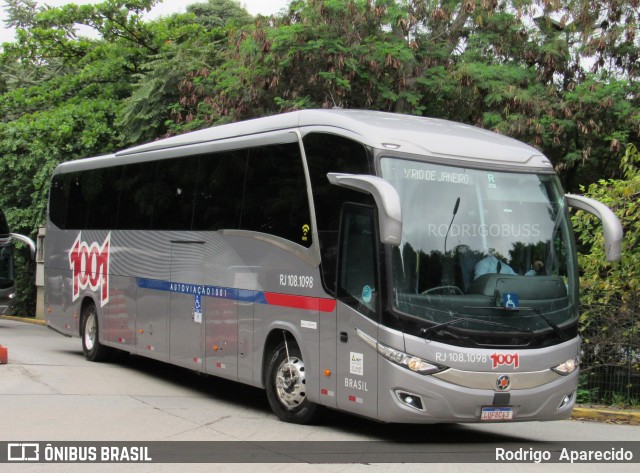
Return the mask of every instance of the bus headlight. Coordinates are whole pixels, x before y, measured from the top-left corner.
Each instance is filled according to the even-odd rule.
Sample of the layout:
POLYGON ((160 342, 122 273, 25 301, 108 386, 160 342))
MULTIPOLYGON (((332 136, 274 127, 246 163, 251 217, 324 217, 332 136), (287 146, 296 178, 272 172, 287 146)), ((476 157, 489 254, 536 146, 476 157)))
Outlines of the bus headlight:
POLYGON ((568 360, 561 364, 551 368, 555 372, 563 376, 566 376, 574 372, 578 367, 579 363, 577 358, 573 358, 568 360))
POLYGON ((376 340, 361 330, 356 328, 357 335, 372 348, 376 349, 378 353, 388 360, 394 363, 419 374, 426 375, 438 372, 447 369, 446 367, 429 362, 418 357, 413 356, 385 345, 376 340))
POLYGON ((16 297, 16 293, 12 293, 8 295, 9 300, 10 299, 14 299, 16 297))
POLYGON ((431 363, 418 357, 413 356, 382 344, 378 342, 377 352, 390 361, 414 372, 424 375, 431 374, 442 370, 445 368, 431 363))

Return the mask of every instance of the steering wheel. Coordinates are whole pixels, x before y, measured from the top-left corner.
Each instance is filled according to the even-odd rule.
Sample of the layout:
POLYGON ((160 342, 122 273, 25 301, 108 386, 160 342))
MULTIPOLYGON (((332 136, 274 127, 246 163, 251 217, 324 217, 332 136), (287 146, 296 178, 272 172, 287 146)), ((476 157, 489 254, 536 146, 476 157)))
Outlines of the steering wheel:
POLYGON ((429 289, 422 292, 421 295, 464 295, 464 293, 459 287, 452 285, 448 285, 446 286, 440 286, 429 289))

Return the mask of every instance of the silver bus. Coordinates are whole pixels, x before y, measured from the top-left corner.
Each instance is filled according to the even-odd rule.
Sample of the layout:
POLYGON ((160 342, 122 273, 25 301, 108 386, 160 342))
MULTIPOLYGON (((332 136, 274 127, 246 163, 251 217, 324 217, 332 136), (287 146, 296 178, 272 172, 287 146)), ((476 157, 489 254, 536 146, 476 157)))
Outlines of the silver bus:
POLYGON ((35 252, 35 243, 28 237, 15 233, 11 233, 5 217, 4 212, 0 208, 0 315, 9 315, 14 314, 16 298, 15 273, 14 260, 14 240, 20 241, 28 245, 31 251, 31 256, 33 259, 35 252))
POLYGON ((110 155, 64 163, 56 167, 51 184, 45 256, 47 325, 65 335, 80 337, 87 360, 107 360, 117 349, 265 389, 272 410, 285 422, 310 423, 324 406, 387 422, 411 423, 556 420, 568 417, 575 402, 579 360, 577 258, 567 207, 575 206, 599 215, 604 224, 608 258, 619 259, 622 232, 619 221, 606 206, 581 196, 565 195, 549 160, 532 147, 486 130, 447 121, 378 112, 334 109, 300 111, 215 127, 149 143, 110 155))

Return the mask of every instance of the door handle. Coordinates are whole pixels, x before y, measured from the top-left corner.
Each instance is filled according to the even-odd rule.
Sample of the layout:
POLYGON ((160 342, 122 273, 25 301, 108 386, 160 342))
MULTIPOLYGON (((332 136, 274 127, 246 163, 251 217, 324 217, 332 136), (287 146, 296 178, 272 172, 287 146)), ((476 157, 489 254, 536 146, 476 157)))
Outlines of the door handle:
POLYGON ((348 342, 348 333, 346 332, 340 332, 340 340, 343 344, 344 343, 348 342))

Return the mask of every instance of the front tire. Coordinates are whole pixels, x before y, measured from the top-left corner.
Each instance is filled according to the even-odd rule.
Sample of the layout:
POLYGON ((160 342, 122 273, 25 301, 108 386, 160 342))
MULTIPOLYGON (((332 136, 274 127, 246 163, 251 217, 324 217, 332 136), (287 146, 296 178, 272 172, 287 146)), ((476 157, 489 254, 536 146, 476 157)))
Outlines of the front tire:
POLYGON ((306 424, 312 422, 316 417, 319 406, 307 399, 306 390, 306 372, 300 349, 294 343, 288 343, 288 356, 286 343, 281 343, 272 351, 268 367, 266 383, 267 398, 273 411, 280 420, 287 422, 299 424, 306 424))
POLYGON ((105 361, 110 357, 111 351, 109 348, 101 344, 99 340, 99 325, 96 308, 94 304, 90 303, 82 310, 82 340, 83 354, 88 361, 97 362, 105 361))

